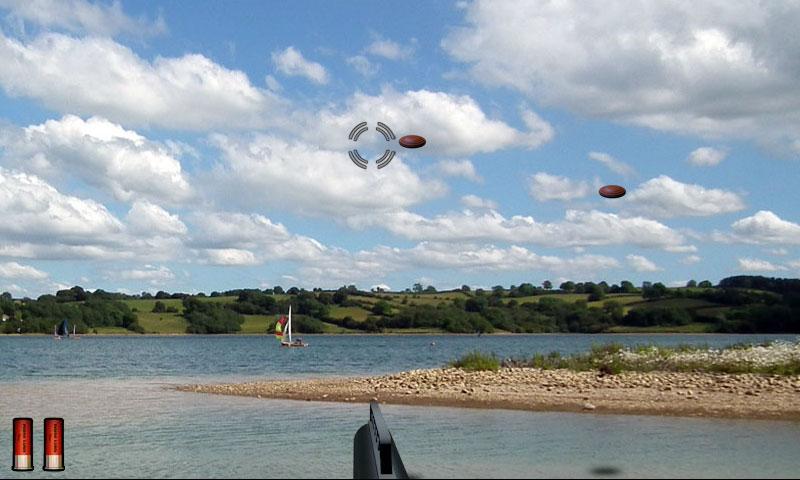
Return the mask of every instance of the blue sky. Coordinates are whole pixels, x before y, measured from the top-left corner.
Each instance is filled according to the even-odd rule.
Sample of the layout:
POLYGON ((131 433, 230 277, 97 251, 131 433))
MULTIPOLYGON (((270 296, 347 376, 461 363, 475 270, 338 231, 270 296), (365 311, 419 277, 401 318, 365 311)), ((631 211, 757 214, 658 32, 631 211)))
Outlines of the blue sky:
POLYGON ((561 2, 332 2, 121 2, 0 0, 0 272, 0 288, 18 296, 34 296, 73 285, 131 292, 164 290, 194 292, 277 285, 333 288, 346 284, 404 289, 417 282, 442 288, 550 281, 661 281, 670 285, 742 274, 795 277, 800 273, 800 192, 797 188, 800 135, 800 44, 792 30, 800 18, 796 2, 691 3, 561 2), (429 140, 424 149, 408 150, 393 144, 398 156, 383 170, 355 168, 346 154, 353 147, 375 158, 387 145, 373 128, 382 120, 399 135, 420 134, 429 140), (629 192, 624 199, 606 200, 596 194, 603 184, 622 184, 629 192), (372 128, 355 145, 346 136, 362 120, 372 128))

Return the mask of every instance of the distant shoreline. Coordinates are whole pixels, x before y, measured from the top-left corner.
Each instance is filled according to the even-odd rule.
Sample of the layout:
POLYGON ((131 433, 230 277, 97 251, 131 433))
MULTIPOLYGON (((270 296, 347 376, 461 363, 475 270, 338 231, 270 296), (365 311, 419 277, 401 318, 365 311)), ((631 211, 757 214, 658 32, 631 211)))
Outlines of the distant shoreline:
MULTIPOLYGON (((519 333, 500 332, 496 333, 483 333, 481 337, 568 336, 613 336, 617 337, 632 336, 736 336, 749 337, 761 335, 782 336, 800 336, 800 333, 735 333, 701 332, 696 333, 682 332, 668 332, 640 333, 636 332, 582 333, 569 332, 559 333, 519 333)), ((272 334, 239 333, 231 334, 199 334, 177 333, 151 333, 141 334, 133 332, 128 334, 120 333, 96 334, 79 334, 75 336, 82 338, 115 337, 201 337, 273 337, 272 334)), ((419 332, 355 333, 350 332, 343 333, 331 333, 295 334, 295 337, 320 337, 325 336, 329 337, 350 336, 405 336, 472 337, 478 338, 478 334, 419 332)), ((21 338, 28 337, 52 337, 52 334, 36 333, 27 333, 25 334, 0 334, 0 338, 7 337, 21 338)))
POLYGON ((365 403, 373 400, 388 404, 490 409, 502 409, 603 414, 651 415, 663 416, 783 420, 800 422, 800 376, 786 377, 660 372, 640 373, 628 372, 618 375, 601 376, 596 372, 574 372, 566 370, 542 370, 526 368, 504 368, 497 372, 467 372, 451 369, 417 370, 378 377, 289 381, 271 381, 237 384, 191 385, 176 387, 179 391, 197 393, 306 401, 365 403))

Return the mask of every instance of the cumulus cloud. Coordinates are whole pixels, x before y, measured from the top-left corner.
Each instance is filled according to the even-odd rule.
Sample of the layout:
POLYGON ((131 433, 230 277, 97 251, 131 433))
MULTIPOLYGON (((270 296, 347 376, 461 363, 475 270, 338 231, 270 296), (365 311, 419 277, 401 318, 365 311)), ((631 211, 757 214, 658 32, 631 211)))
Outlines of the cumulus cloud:
POLYGON ((378 65, 374 64, 366 57, 362 55, 356 55, 347 58, 346 60, 347 64, 353 67, 357 72, 366 77, 370 77, 376 75, 380 69, 378 65))
POLYGON ((317 84, 323 85, 328 83, 329 79, 327 71, 321 64, 307 60, 300 51, 291 46, 282 51, 272 53, 272 60, 276 68, 282 73, 288 76, 302 76, 317 84))
POLYGON ((772 272, 786 270, 786 267, 774 264, 766 260, 747 258, 740 258, 738 260, 739 270, 746 272, 772 272))
POLYGON ((629 177, 635 174, 635 170, 629 165, 621 161, 606 153, 598 152, 589 152, 588 157, 592 160, 597 161, 613 172, 623 176, 624 177, 629 177))
POLYGON ((642 184, 633 192, 628 195, 627 204, 638 210, 660 218, 668 218, 682 216, 708 216, 739 211, 745 208, 743 200, 735 193, 719 189, 708 189, 696 184, 688 184, 679 182, 665 175, 652 179, 642 184))
POLYGON ((800 260, 796 260, 788 263, 788 265, 791 269, 800 270, 800 260))
POLYGON ((497 202, 487 199, 472 194, 461 196, 461 203, 466 207, 472 209, 482 209, 497 210, 498 206, 497 202))
POLYGON ((662 270, 655 263, 643 256, 630 254, 626 258, 627 262, 629 266, 638 272, 654 272, 662 270))
POLYGON ((92 200, 64 195, 40 178, 32 175, 0 169, 0 216, 3 220, 0 224, 0 236, 12 239, 32 239, 44 241, 52 237, 62 238, 65 242, 95 241, 122 232, 124 226, 104 206, 92 200))
POLYGON ((0 84, 9 96, 35 98, 52 110, 89 116, 98 115, 120 124, 150 125, 187 130, 229 129, 265 125, 268 113, 281 103, 267 91, 255 88, 243 72, 228 69, 199 54, 188 54, 181 57, 157 57, 152 62, 141 58, 130 49, 110 39, 97 37, 77 38, 54 33, 43 34, 30 41, 19 41, 0 34, 0 84))
POLYGON ((387 168, 362 171, 351 164, 345 151, 324 150, 315 145, 299 141, 290 142, 274 136, 256 135, 249 138, 239 138, 217 135, 212 140, 222 153, 223 161, 208 179, 208 189, 222 189, 220 195, 226 201, 250 206, 254 203, 303 213, 339 216, 367 212, 380 212, 388 209, 403 208, 442 196, 448 189, 440 182, 423 180, 404 163, 400 154, 387 168))
POLYGON ((16 262, 6 262, 4 263, 0 263, 0 278, 5 279, 39 280, 46 280, 50 275, 29 265, 23 265, 16 262))
POLYGON ((153 142, 136 133, 102 118, 94 117, 84 120, 71 114, 59 120, 49 120, 39 125, 33 125, 21 130, 7 130, 0 140, 0 146, 6 146, 5 159, 18 166, 50 179, 60 179, 66 177, 76 177, 94 186, 110 192, 117 200, 130 201, 136 198, 144 198, 171 203, 179 203, 189 198, 193 192, 179 160, 171 153, 172 147, 153 142))
POLYGON ((275 260, 312 261, 325 253, 328 248, 310 237, 291 234, 285 226, 274 223, 263 215, 221 212, 204 212, 194 215, 192 220, 193 230, 190 244, 198 249, 199 255, 209 263, 220 265, 253 265, 275 260))
MULTIPOLYGON (((385 87, 381 94, 373 96, 358 92, 346 101, 344 108, 322 110, 319 114, 304 118, 296 118, 298 122, 315 127, 307 129, 308 140, 332 149, 345 150, 353 147, 353 142, 348 139, 347 132, 360 122, 370 118, 370 131, 374 132, 377 120, 387 124, 399 136, 411 133, 423 135, 428 141, 424 149, 426 154, 441 154, 454 157, 493 152, 509 148, 536 148, 552 139, 555 131, 550 124, 530 110, 523 110, 520 114, 527 131, 520 131, 499 120, 489 118, 474 99, 467 95, 458 95, 426 90, 399 92, 385 87)), ((383 139, 379 135, 372 133, 377 138, 383 139)))
POLYGON ((382 57, 391 60, 406 60, 412 55, 414 50, 413 46, 404 46, 397 42, 385 39, 376 39, 365 49, 369 54, 382 57))
POLYGON ((700 256, 696 255, 690 255, 685 257, 684 257, 680 262, 685 265, 693 265, 699 263, 702 259, 700 256))
POLYGON ((443 175, 453 177, 461 177, 477 183, 482 183, 483 179, 477 172, 473 163, 469 160, 445 160, 439 161, 436 165, 437 170, 443 175))
POLYGON ((721 233, 717 232, 711 237, 715 240, 725 242, 737 242, 755 244, 796 245, 800 244, 800 225, 783 219, 771 211, 762 210, 751 216, 739 220, 733 223, 731 233, 721 233))
POLYGON ((0 8, 9 9, 11 17, 34 23, 47 28, 59 28, 74 32, 83 32, 103 36, 114 36, 120 34, 131 34, 137 36, 147 36, 165 33, 167 28, 163 18, 149 19, 145 17, 132 18, 123 11, 121 4, 117 1, 110 4, 94 3, 83 0, 0 0, 0 8))
POLYGON ((590 191, 590 187, 588 183, 584 181, 574 181, 568 178, 549 174, 543 172, 539 172, 530 178, 528 186, 528 191, 531 196, 539 201, 548 201, 552 200, 567 201, 584 197, 588 195, 590 191))
POLYGON ((441 44, 455 59, 465 62, 476 79, 487 84, 513 88, 544 104, 564 107, 587 116, 605 118, 667 131, 710 137, 726 136, 792 144, 800 137, 800 84, 796 80, 800 62, 800 43, 793 29, 800 21, 800 5, 794 2, 697 2, 683 1, 663 3, 614 1, 589 3, 576 0, 543 4, 521 0, 502 2, 479 0, 466 6, 466 25, 450 31, 441 44))
POLYGON ((711 167, 719 165, 727 156, 728 152, 727 151, 709 147, 701 147, 691 152, 688 158, 688 162, 694 166, 705 167, 711 167))
POLYGON ((496 211, 452 213, 429 218, 406 211, 398 211, 375 215, 354 216, 347 219, 352 227, 380 226, 397 235, 413 240, 448 242, 501 241, 512 243, 528 243, 551 247, 564 247, 610 245, 632 245, 648 248, 658 248, 670 251, 680 251, 693 250, 694 246, 686 245, 683 235, 656 221, 640 217, 625 218, 615 214, 593 211, 568 210, 563 221, 548 223, 542 223, 529 216, 514 216, 507 219, 496 211))
POLYGON ((129 211, 126 218, 126 222, 132 232, 147 235, 185 235, 188 230, 186 226, 177 215, 171 214, 159 206, 146 201, 136 201, 129 211))
POLYGON ((141 282, 147 282, 152 285, 163 285, 174 279, 175 275, 168 267, 164 266, 145 265, 143 269, 133 269, 114 272, 107 277, 112 278, 130 281, 141 282))

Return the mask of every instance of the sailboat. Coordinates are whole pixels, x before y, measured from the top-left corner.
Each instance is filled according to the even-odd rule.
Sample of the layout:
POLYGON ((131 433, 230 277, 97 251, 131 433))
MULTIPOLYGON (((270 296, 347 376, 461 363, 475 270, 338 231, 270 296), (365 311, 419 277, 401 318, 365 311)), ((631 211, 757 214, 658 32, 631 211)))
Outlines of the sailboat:
POLYGON ((54 340, 60 340, 64 337, 69 337, 68 326, 68 322, 65 318, 61 323, 60 328, 58 326, 54 326, 54 340))
POLYGON ((290 304, 289 309, 288 320, 286 317, 282 316, 276 324, 275 331, 276 338, 281 342, 282 347, 296 348, 297 347, 307 347, 309 344, 304 343, 300 337, 292 341, 292 312, 290 304))
POLYGON ((77 326, 73 325, 73 332, 71 338, 73 340, 78 340, 81 338, 77 335, 76 331, 76 327, 77 326))

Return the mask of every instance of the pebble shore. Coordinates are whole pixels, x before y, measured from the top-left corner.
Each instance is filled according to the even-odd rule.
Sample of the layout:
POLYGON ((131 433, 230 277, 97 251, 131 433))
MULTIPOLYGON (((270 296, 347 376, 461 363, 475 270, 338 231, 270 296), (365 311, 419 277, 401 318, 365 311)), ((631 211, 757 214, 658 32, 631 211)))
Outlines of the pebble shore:
POLYGON ((529 368, 503 368, 496 372, 468 372, 453 368, 417 370, 379 377, 357 378, 316 379, 297 381, 269 381, 235 384, 193 385, 179 386, 178 391, 294 400, 365 403, 374 400, 388 404, 576 412, 760 419, 800 421, 800 376, 779 376, 657 372, 642 373, 628 372, 617 375, 602 375, 597 372, 576 372, 568 370, 544 370, 529 368))

